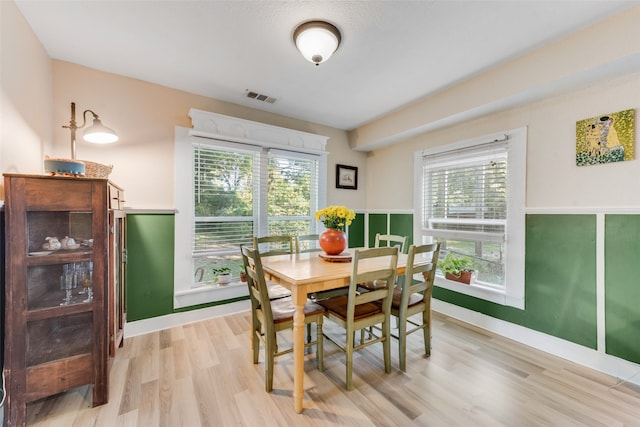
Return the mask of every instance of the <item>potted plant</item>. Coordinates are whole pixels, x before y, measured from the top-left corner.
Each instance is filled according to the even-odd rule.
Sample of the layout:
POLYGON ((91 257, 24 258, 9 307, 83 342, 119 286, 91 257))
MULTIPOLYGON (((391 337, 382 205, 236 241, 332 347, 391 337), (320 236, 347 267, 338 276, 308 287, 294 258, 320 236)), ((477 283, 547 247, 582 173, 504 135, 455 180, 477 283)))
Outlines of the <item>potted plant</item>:
POLYGON ((437 265, 444 274, 446 279, 468 284, 475 280, 475 264, 472 258, 466 256, 456 255, 449 251, 443 260, 439 261, 437 265))
POLYGON ((238 273, 239 280, 244 283, 247 281, 247 277, 243 260, 241 258, 240 260, 236 260, 234 261, 232 267, 231 265, 232 270, 232 274, 238 273))
POLYGON ((214 282, 216 282, 220 285, 224 285, 228 284, 231 280, 231 269, 228 267, 219 267, 213 269, 214 277, 214 282))

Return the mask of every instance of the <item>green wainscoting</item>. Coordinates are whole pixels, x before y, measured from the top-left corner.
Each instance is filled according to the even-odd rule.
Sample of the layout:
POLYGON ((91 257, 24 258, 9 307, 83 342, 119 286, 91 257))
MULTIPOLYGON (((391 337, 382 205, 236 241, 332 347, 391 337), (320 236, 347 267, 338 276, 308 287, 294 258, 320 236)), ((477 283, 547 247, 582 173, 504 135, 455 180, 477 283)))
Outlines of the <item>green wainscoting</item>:
POLYGON ((127 276, 127 321, 134 321, 225 304, 247 299, 247 296, 220 301, 215 301, 193 306, 181 308, 174 308, 174 250, 175 218, 173 214, 127 214, 128 231, 127 235, 128 253, 127 276))
POLYGON ((388 214, 373 213, 368 215, 369 222, 368 235, 368 247, 374 247, 375 241, 375 237, 377 233, 384 234, 388 234, 387 224, 388 220, 388 214))
MULTIPOLYGON (((522 310, 493 303, 438 287, 434 288, 434 298, 576 343, 592 349, 597 349, 596 300, 596 215, 529 214, 526 219, 525 289, 526 307, 522 310)), ((640 215, 605 215, 605 287, 606 353, 640 364, 640 279, 640 215)), ((134 321, 231 302, 225 301, 173 310, 174 274, 174 216, 170 214, 128 214, 128 259, 127 320, 134 321)), ((349 230, 349 247, 363 247, 367 241, 372 247, 376 232, 413 236, 413 216, 409 214, 358 213, 349 230)))
POLYGON ((365 238, 365 214, 360 213, 356 213, 356 217, 352 222, 348 229, 348 247, 354 248, 357 247, 364 247, 366 239, 365 238))
POLYGON ((390 229, 389 234, 404 236, 408 237, 404 252, 407 253, 410 245, 413 244, 413 214, 390 214, 390 229))
POLYGON ((526 222, 525 298, 526 318, 525 326, 595 349, 597 345, 596 291, 596 215, 527 215, 526 222))
POLYGON ((539 331, 594 349, 597 347, 596 290, 596 215, 526 215, 525 310, 504 306, 436 287, 433 294, 435 298, 539 331))
POLYGON ((375 237, 376 233, 385 234, 394 234, 408 237, 405 254, 408 250, 409 245, 413 243, 413 214, 399 214, 375 213, 367 214, 357 213, 356 217, 349 228, 348 239, 348 247, 373 247, 375 243, 375 237), (368 220, 368 231, 366 228, 367 218, 368 220))
POLYGON ((173 313, 174 281, 174 214, 127 214, 127 321, 135 321, 169 314, 173 313))
POLYGON ((605 307, 606 353, 640 364, 640 215, 605 215, 605 307))

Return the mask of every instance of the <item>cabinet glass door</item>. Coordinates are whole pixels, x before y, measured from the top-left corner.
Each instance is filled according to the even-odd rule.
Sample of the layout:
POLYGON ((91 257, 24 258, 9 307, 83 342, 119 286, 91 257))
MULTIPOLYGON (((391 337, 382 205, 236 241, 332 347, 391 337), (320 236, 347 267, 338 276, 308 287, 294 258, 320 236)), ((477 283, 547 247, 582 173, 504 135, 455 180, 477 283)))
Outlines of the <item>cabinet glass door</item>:
POLYGON ((54 211, 28 211, 27 215, 26 264, 26 366, 33 366, 69 357, 90 354, 92 350, 93 326, 93 317, 90 305, 93 301, 93 287, 94 271, 92 257, 93 253, 92 212, 54 211), (85 307, 72 308, 85 303, 85 307))

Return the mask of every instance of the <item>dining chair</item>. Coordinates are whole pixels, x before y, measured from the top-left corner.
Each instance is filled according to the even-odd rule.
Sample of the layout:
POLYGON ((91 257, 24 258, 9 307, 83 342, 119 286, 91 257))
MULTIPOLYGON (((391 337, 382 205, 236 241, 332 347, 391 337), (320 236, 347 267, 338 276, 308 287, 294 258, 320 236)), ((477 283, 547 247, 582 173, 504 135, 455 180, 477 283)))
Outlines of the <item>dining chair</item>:
POLYGON ((382 280, 390 284, 395 283, 398 254, 398 247, 386 247, 382 248, 356 249, 353 256, 351 277, 347 295, 332 298, 317 302, 326 309, 325 317, 346 330, 345 345, 325 334, 325 338, 337 345, 340 349, 346 353, 346 390, 352 390, 353 352, 377 343, 382 343, 385 370, 386 374, 391 372, 390 337, 390 314, 393 291, 393 286, 389 286, 364 293, 358 292, 358 283, 378 280, 382 280), (367 341, 362 340, 356 346, 355 339, 355 332, 377 324, 381 324, 380 335, 372 333, 367 341), (378 259, 377 267, 372 269, 372 263, 374 259, 378 259))
POLYGON ((390 234, 383 234, 377 233, 375 237, 374 243, 374 247, 385 247, 398 246, 400 253, 405 253, 406 245, 408 239, 407 236, 403 236, 390 234))
POLYGON ((293 254, 295 245, 292 236, 284 235, 266 235, 268 236, 256 237, 254 236, 253 240, 254 244, 254 248, 260 250, 260 255, 264 257, 267 256, 289 254, 293 254))
POLYGON ((295 237, 295 252, 298 253, 315 252, 319 252, 323 250, 319 246, 319 234, 308 234, 306 235, 300 235, 295 237))
POLYGON ((440 248, 440 243, 435 243, 417 246, 413 245, 409 246, 405 277, 399 281, 403 286, 394 288, 390 314, 398 319, 398 335, 390 334, 399 341, 399 366, 402 371, 406 371, 406 351, 407 335, 422 330, 424 337, 425 355, 430 357, 431 349, 431 300, 440 248), (421 313, 421 321, 416 320, 413 316, 421 313), (419 274, 421 278, 416 280, 413 276, 419 274))
MULTIPOLYGON (((263 343, 265 351, 265 386, 267 393, 273 390, 273 372, 276 357, 292 352, 294 348, 290 347, 279 351, 277 339, 278 332, 293 329, 293 316, 295 309, 291 297, 281 298, 272 301, 268 296, 267 287, 260 254, 257 250, 242 246, 241 251, 247 275, 247 282, 249 286, 252 317, 251 326, 253 358, 253 364, 259 363, 259 357, 260 343, 263 343)), ((324 311, 323 307, 308 300, 304 307, 305 321, 306 325, 316 324, 316 339, 312 341, 309 336, 304 348, 316 345, 316 358, 319 370, 324 371, 323 354, 323 330, 322 330, 324 311)))
MULTIPOLYGON (((385 247, 392 247, 397 246, 400 253, 404 253, 407 237, 403 236, 387 234, 383 234, 377 233, 375 237, 374 248, 385 247)), ((384 287, 387 285, 385 283, 377 281, 372 281, 359 284, 359 291, 364 292, 374 290, 378 287, 384 287)))
MULTIPOLYGON (((294 246, 292 237, 287 235, 268 235, 270 236, 255 237, 253 238, 254 248, 258 250, 261 257, 280 255, 293 254, 294 246)), ((267 280, 267 285, 270 299, 276 299, 291 296, 291 291, 280 285, 269 280, 267 280)))

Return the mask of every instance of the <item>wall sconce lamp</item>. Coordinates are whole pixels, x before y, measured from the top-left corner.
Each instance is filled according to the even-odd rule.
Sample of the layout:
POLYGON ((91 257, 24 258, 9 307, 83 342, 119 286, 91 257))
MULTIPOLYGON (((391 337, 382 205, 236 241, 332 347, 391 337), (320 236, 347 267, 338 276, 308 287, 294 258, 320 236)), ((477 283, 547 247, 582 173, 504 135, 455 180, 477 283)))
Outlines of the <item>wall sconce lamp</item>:
POLYGON ((293 38, 295 44, 297 48, 307 60, 315 64, 316 66, 328 60, 340 45, 341 39, 341 34, 337 27, 325 21, 309 21, 299 25, 294 31, 293 38))
POLYGON ((71 102, 71 119, 68 125, 64 125, 61 127, 70 129, 71 135, 71 158, 76 160, 76 130, 82 128, 86 125, 86 114, 90 112, 93 116, 93 124, 85 129, 83 135, 83 139, 88 142, 101 144, 117 142, 118 137, 113 130, 104 126, 99 119, 99 116, 91 110, 87 109, 82 113, 83 121, 82 126, 77 126, 75 114, 75 103, 71 102))

